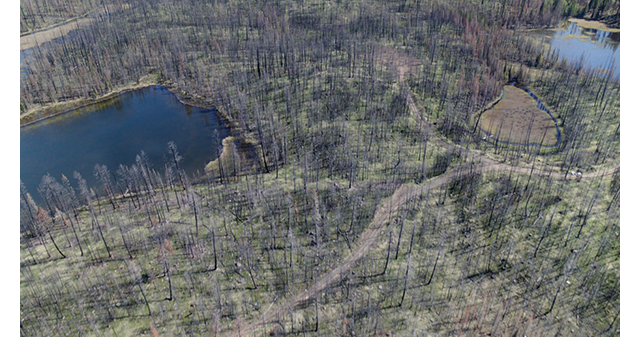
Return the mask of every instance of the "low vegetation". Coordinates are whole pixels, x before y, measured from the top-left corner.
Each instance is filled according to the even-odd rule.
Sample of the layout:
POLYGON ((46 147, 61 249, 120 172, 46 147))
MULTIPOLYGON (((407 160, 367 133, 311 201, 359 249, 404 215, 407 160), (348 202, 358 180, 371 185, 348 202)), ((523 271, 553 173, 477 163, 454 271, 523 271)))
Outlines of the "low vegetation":
POLYGON ((47 117, 41 111, 57 104, 99 97, 146 78, 167 85, 183 99, 216 108, 233 130, 218 158, 202 176, 188 176, 180 167, 180 148, 168 143, 165 165, 152 167, 141 152, 132 166, 94 167, 98 186, 88 186, 82 177, 44 176, 37 191, 20 190, 21 332, 27 336, 64 335, 229 335, 404 335, 619 336, 619 165, 620 85, 611 75, 563 62, 551 51, 541 49, 518 28, 555 27, 566 13, 593 6, 579 1, 524 0, 515 2, 470 0, 382 1, 142 1, 130 5, 116 1, 109 17, 77 30, 59 43, 47 43, 31 49, 21 83, 21 115, 47 117), (498 139, 521 140, 522 132, 546 144, 554 140, 548 134, 550 116, 537 108, 534 100, 521 90, 504 84, 516 81, 528 87, 559 120, 563 140, 550 152, 538 146, 503 146, 498 139), (481 131, 513 120, 512 136, 488 137, 481 131), (505 95, 476 130, 473 116, 499 98, 505 87, 505 95), (535 115, 533 128, 526 117, 535 115), (32 201, 37 192, 42 202, 32 201))

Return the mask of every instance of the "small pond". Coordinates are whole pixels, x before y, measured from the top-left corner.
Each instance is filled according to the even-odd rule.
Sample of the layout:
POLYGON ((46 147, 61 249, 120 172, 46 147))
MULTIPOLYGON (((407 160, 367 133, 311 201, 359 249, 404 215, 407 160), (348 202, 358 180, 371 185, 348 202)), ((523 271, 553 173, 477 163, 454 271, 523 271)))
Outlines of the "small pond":
POLYGON ((576 22, 566 21, 562 27, 554 30, 534 30, 529 32, 531 36, 540 39, 542 43, 557 51, 560 57, 565 59, 570 62, 580 62, 583 57, 586 66, 594 69, 607 70, 613 65, 614 77, 619 78, 620 74, 620 32, 615 32, 602 29, 586 28, 579 26, 576 22))
POLYGON ((154 168, 162 172, 167 151, 168 142, 172 141, 176 143, 179 152, 183 159, 180 167, 190 175, 198 171, 203 172, 206 164, 215 158, 222 139, 229 135, 229 130, 219 118, 214 110, 203 109, 182 104, 169 90, 158 85, 119 95, 113 99, 32 124, 21 128, 20 137, 20 177, 36 201, 40 200, 37 189, 43 175, 49 173, 59 181, 62 173, 76 186, 76 182, 73 178, 73 171, 79 171, 90 186, 95 186, 94 167, 96 163, 107 165, 110 171, 115 172, 120 164, 131 165, 141 150, 145 152, 154 168), (212 137, 214 130, 218 130, 219 136, 218 142, 214 142, 212 137))
POLYGON ((560 145, 562 140, 562 134, 557 120, 532 91, 523 86, 516 83, 510 83, 504 87, 500 98, 478 116, 478 125, 481 131, 485 134, 485 138, 501 144, 519 146, 540 146, 544 148, 554 148, 560 145))

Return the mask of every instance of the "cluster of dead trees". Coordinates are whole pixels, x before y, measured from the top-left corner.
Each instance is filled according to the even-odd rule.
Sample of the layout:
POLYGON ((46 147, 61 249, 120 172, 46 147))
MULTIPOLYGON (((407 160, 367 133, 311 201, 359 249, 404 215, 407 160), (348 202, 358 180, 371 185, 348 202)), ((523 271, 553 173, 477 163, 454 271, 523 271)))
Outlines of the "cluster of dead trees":
MULTIPOLYGON (((308 181, 290 190, 292 182, 280 177, 279 184, 266 185, 262 172, 227 182, 211 178, 194 185, 179 168, 179 153, 170 144, 168 160, 161 174, 147 164, 142 153, 131 167, 121 166, 113 176, 104 166, 95 166, 100 183, 94 192, 78 174, 75 184, 45 176, 39 189, 44 206, 36 206, 25 189, 21 188, 21 224, 23 228, 21 263, 23 333, 27 335, 88 333, 108 330, 115 323, 141 319, 168 333, 232 332, 238 319, 250 319, 274 302, 286 299, 312 285, 354 250, 380 204, 402 182, 412 179, 407 175, 395 175, 383 183, 370 182, 353 189, 308 174, 308 181)), ((389 218, 373 249, 352 269, 343 271, 338 282, 304 305, 278 314, 276 325, 285 333, 314 332, 323 336, 344 332, 372 334, 388 331, 429 334, 442 332, 507 334, 552 331, 563 333, 575 328, 584 333, 615 334, 619 304, 619 274, 609 263, 619 260, 619 181, 616 174, 581 182, 558 180, 533 170, 530 174, 488 173, 472 162, 454 169, 450 181, 402 203, 389 218), (431 319, 435 325, 402 324, 398 321, 412 322, 411 316, 431 319), (581 324, 569 323, 580 315, 581 324)))
POLYGON ((604 21, 611 25, 619 26, 620 22, 620 0, 572 0, 567 3, 566 15, 579 17, 587 19, 604 21))
POLYGON ((538 333, 579 333, 617 336, 619 309, 619 273, 608 268, 610 259, 617 260, 619 256, 619 224, 616 213, 608 213, 611 220, 595 224, 592 219, 596 208, 602 208, 615 197, 607 192, 609 177, 593 179, 576 198, 566 182, 551 181, 548 177, 486 173, 471 167, 459 170, 450 183, 406 203, 390 221, 390 225, 380 236, 377 248, 352 269, 344 272, 338 285, 327 289, 314 301, 307 302, 302 308, 281 313, 273 331, 283 334, 312 332, 321 335, 333 335, 347 332, 366 335, 383 334, 387 331, 410 335, 453 334, 530 335, 538 333), (578 317, 580 328, 570 323, 578 317))
POLYGON ((619 140, 619 84, 611 77, 557 62, 557 55, 539 50, 532 41, 510 28, 554 25, 566 9, 557 1, 365 1, 359 2, 145 1, 121 7, 95 24, 29 51, 21 85, 21 106, 25 111, 39 105, 66 99, 96 97, 155 73, 159 81, 212 102, 255 146, 257 165, 249 169, 219 161, 218 175, 190 176, 181 169, 179 149, 170 143, 164 167, 152 167, 142 152, 131 166, 95 167, 96 186, 89 186, 83 177, 44 177, 37 192, 21 188, 21 327, 24 335, 112 333, 126 324, 136 331, 117 330, 116 334, 141 334, 159 330, 169 335, 229 332, 261 311, 308 288, 355 249, 381 203, 403 183, 425 183, 469 160, 462 149, 471 146, 494 153, 515 164, 542 154, 539 148, 508 148, 485 142, 468 126, 470 117, 497 97, 503 85, 512 79, 526 83, 556 111, 563 125, 563 145, 554 156, 548 156, 527 175, 510 172, 494 175, 483 172, 475 163, 456 170, 450 182, 406 202, 390 217, 373 250, 351 270, 345 270, 338 283, 298 308, 277 314, 277 331, 287 334, 313 331, 320 335, 358 334, 366 336, 393 330, 425 335, 442 333, 513 335, 519 331, 565 331, 580 326, 586 334, 615 334, 619 309, 618 274, 618 235, 619 183, 601 177, 578 185, 573 181, 559 181, 543 173, 560 164, 565 171, 616 159, 619 140), (437 144, 430 127, 463 146, 445 150, 437 144), (530 68, 549 70, 542 76, 531 76, 530 68), (428 318, 434 322, 413 321, 410 316, 428 318), (38 193, 42 201, 35 203, 29 193, 38 193), (407 97, 419 108, 417 117, 407 97))
POLYGON ((98 8, 104 5, 104 1, 98 0, 22 0, 20 3, 20 33, 26 33, 52 26, 73 18, 85 15, 98 8))
POLYGON ((143 314, 160 326, 166 326, 171 318, 167 314, 171 302, 188 303, 194 294, 201 312, 196 314, 203 327, 193 322, 192 331, 199 331, 213 320, 231 319, 254 311, 257 304, 239 306, 233 299, 239 294, 259 296, 264 292, 284 297, 289 289, 309 284, 320 274, 328 270, 347 246, 352 245, 372 215, 377 202, 394 186, 371 185, 349 195, 344 187, 336 194, 320 189, 299 185, 292 194, 281 187, 265 189, 262 173, 237 181, 207 177, 195 186, 180 168, 180 155, 173 144, 169 144, 167 161, 161 173, 151 167, 142 152, 131 167, 121 166, 114 174, 102 165, 96 165, 94 172, 100 184, 91 188, 79 174, 75 174, 75 185, 63 176, 60 182, 47 174, 37 190, 43 202, 38 206, 25 188, 21 185, 21 220, 23 251, 23 301, 22 314, 23 334, 38 335, 52 330, 59 334, 70 334, 101 330, 119 319, 128 319, 143 314), (82 268, 54 268, 53 274, 36 272, 59 258, 62 265, 80 264, 82 268), (103 274, 106 266, 117 267, 118 273, 103 274), (230 281, 234 289, 231 293, 225 291, 230 281), (63 323, 71 318, 76 324, 63 323), (71 282, 62 281, 71 277, 71 282))
MULTIPOLYGON (((376 115, 380 105, 375 102, 386 92, 399 97, 388 106, 402 106, 403 91, 387 86, 396 80, 388 70, 407 72, 401 68, 410 66, 412 71, 405 75, 408 84, 427 104, 425 112, 429 122, 436 122, 441 133, 461 143, 478 137, 468 127, 470 117, 498 96, 504 83, 513 80, 529 82, 529 67, 554 69, 553 75, 542 79, 538 88, 554 88, 552 92, 567 92, 577 104, 569 105, 562 95, 554 97, 550 105, 558 114, 569 135, 563 146, 580 149, 593 140, 576 137, 593 137, 603 132, 586 132, 583 109, 592 105, 588 100, 595 96, 601 115, 615 103, 607 92, 620 88, 610 76, 601 76, 575 65, 557 66, 557 54, 540 50, 535 43, 510 27, 527 25, 523 15, 534 8, 555 6, 545 2, 519 1, 516 6, 503 2, 478 3, 429 1, 410 4, 403 2, 330 3, 317 7, 297 3, 249 6, 249 2, 205 4, 198 2, 164 2, 142 1, 133 6, 123 6, 91 27, 81 28, 55 42, 31 50, 25 61, 28 69, 21 81, 21 107, 23 111, 56 101, 99 96, 135 82, 149 73, 157 74, 159 80, 211 102, 230 119, 237 121, 241 133, 252 135, 260 143, 259 153, 265 172, 287 162, 289 152, 300 152, 308 124, 326 120, 376 115), (505 7, 504 19, 495 18, 495 6, 505 7), (587 92, 589 85, 598 81, 599 93, 587 92), (401 57, 386 52, 391 48, 398 50, 401 57)), ((557 22, 562 9, 555 9, 552 18, 532 20, 531 25, 542 26, 557 22)), ((615 134, 607 130, 599 140, 605 146, 615 134)), ((353 171, 353 163, 344 170, 353 171)))

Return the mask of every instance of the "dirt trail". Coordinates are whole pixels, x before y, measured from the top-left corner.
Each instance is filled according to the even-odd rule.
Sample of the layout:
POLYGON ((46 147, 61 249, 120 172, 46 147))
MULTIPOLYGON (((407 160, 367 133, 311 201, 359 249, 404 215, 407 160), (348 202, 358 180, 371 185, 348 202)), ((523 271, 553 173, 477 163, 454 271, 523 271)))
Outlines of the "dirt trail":
MULTIPOLYGON (((357 244, 357 248, 333 269, 317 280, 315 284, 301 292, 294 297, 277 304, 271 303, 259 318, 254 319, 252 324, 247 324, 227 333, 230 336, 249 336, 261 331, 265 328, 274 327, 278 317, 282 317, 292 310, 310 300, 314 299, 323 291, 333 284, 340 281, 355 265, 358 261, 369 253, 377 243, 379 235, 392 216, 408 201, 413 198, 426 193, 431 189, 438 188, 449 181, 458 171, 454 169, 427 182, 420 185, 410 184, 404 184, 397 189, 389 200, 384 203, 377 209, 373 220, 366 230, 362 233, 357 244)), ((531 167, 518 167, 493 161, 482 157, 476 167, 483 172, 494 171, 510 171, 525 174, 531 173, 531 167)), ((582 179, 588 179, 613 174, 619 167, 607 169, 603 171, 583 174, 582 179)), ((554 178, 563 179, 565 175, 559 172, 542 172, 534 168, 533 173, 537 175, 549 176, 554 178)))
POLYGON ((47 29, 35 32, 20 37, 20 50, 29 49, 63 36, 67 34, 71 31, 90 24, 96 19, 87 17, 88 13, 83 16, 71 19, 66 22, 47 29))
MULTIPOLYGON (((524 174, 528 174, 532 171, 532 166, 516 166, 504 163, 501 163, 491 159, 486 158, 482 158, 483 165, 482 166, 484 171, 499 171, 520 173, 524 174)), ((615 167, 609 168, 599 171, 584 173, 581 176, 582 179, 586 179, 595 178, 603 176, 612 175, 621 168, 617 166, 615 167)), ((566 173, 555 171, 542 171, 533 167, 533 175, 548 176, 557 179, 564 179, 566 175, 568 178, 572 176, 564 174, 566 173)), ((551 168, 559 170, 556 166, 551 168)))
POLYGON ((73 30, 89 25, 95 22, 99 16, 110 13, 120 8, 127 8, 131 5, 125 4, 119 5, 114 5, 100 6, 84 14, 53 25, 48 27, 42 28, 38 30, 21 34, 20 41, 20 50, 29 49, 63 36, 66 35, 73 30))
POLYGON ((437 188, 449 181, 456 171, 451 171, 422 185, 401 185, 390 198, 377 209, 372 222, 361 235, 358 241, 357 246, 340 264, 317 280, 311 287, 304 290, 294 297, 276 305, 270 304, 258 319, 254 319, 254 323, 243 326, 238 330, 227 332, 231 336, 247 336, 257 333, 262 328, 267 328, 275 323, 278 316, 282 317, 291 310, 316 297, 331 285, 341 280, 355 265, 359 260, 368 254, 377 242, 380 233, 391 217, 397 211, 409 200, 433 188, 437 188))
MULTIPOLYGON (((429 141, 434 142, 434 141, 441 147, 449 149, 457 149, 467 153, 471 153, 471 150, 470 150, 458 145, 449 143, 436 135, 433 131, 428 123, 424 118, 424 114, 416 105, 413 98, 415 94, 410 89, 406 99, 411 113, 414 115, 420 124, 429 134, 429 141)), ((532 166, 517 166, 500 162, 486 157, 481 157, 481 160, 485 169, 496 170, 501 169, 508 172, 509 171, 527 174, 531 172, 532 166)), ((553 171, 546 171, 542 172, 534 168, 534 172, 538 175, 545 175, 560 179, 564 179, 566 174, 560 171, 562 170, 558 167, 552 166, 553 171)), ((599 172, 591 172, 582 174, 582 178, 592 178, 604 175, 610 175, 620 169, 619 165, 599 172)))
POLYGON ((410 88, 406 100, 410 111, 415 117, 423 129, 425 129, 429 135, 429 141, 433 141, 437 142, 440 146, 448 148, 456 146, 448 143, 441 138, 437 137, 424 117, 425 114, 419 109, 417 107, 414 101, 413 95, 415 95, 410 88))
MULTIPOLYGON (((399 187, 390 198, 377 209, 372 222, 361 235, 357 244, 357 248, 333 269, 322 276, 310 287, 294 296, 279 303, 270 303, 260 315, 252 320, 253 323, 233 325, 237 327, 225 334, 229 336, 245 336, 254 335, 266 329, 271 330, 276 326, 278 317, 283 317, 290 311, 310 300, 314 299, 323 291, 333 284, 340 281, 355 265, 359 260, 365 256, 374 248, 381 232, 392 216, 396 212, 410 199, 425 193, 434 188, 438 188, 449 181, 458 171, 453 169, 420 185, 410 184, 405 184, 399 187)), ((476 167, 483 172, 499 171, 546 176, 558 179, 564 179, 566 174, 561 172, 558 167, 550 167, 554 171, 543 170, 530 166, 516 166, 496 161, 480 155, 476 167)), ((465 148, 449 143, 435 135, 428 124, 424 119, 424 115, 417 107, 413 98, 414 93, 410 89, 407 97, 407 103, 411 111, 430 135, 430 141, 435 141, 441 146, 447 148, 458 148, 476 157, 478 155, 465 148)), ((594 178, 612 174, 619 170, 619 166, 600 171, 581 174, 583 179, 594 178)), ((411 65, 400 65, 400 78, 404 80, 404 73, 410 70, 411 65)))

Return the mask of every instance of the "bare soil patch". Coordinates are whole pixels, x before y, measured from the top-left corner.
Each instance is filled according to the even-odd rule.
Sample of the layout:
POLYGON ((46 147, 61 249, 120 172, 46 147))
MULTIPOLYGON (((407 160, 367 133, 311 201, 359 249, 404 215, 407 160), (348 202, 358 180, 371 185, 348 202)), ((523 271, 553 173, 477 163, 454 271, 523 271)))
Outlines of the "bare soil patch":
POLYGON ((76 19, 64 24, 59 25, 49 29, 40 31, 20 37, 20 50, 22 50, 35 47, 52 40, 67 35, 71 31, 91 24, 95 19, 87 17, 76 19))
POLYGON ((547 146, 554 146, 557 142, 557 133, 556 124, 552 117, 546 112, 538 108, 538 102, 523 90, 511 85, 504 86, 504 97, 492 108, 482 113, 480 117, 479 127, 491 137, 496 137, 502 142, 513 144, 541 144, 547 146))
POLYGON ((110 14, 119 9, 126 9, 132 6, 129 4, 118 4, 120 5, 111 4, 113 5, 101 6, 90 11, 84 14, 53 25, 30 32, 22 33, 20 39, 20 51, 35 47, 66 35, 72 31, 83 27, 88 26, 97 21, 98 16, 106 14, 110 14))
POLYGON ((405 75, 412 73, 413 68, 420 66, 420 60, 415 56, 403 51, 388 47, 384 47, 379 50, 378 58, 379 56, 379 63, 386 64, 394 69, 399 78, 399 82, 403 82, 405 78, 405 75))
POLYGON ((594 29, 616 33, 617 33, 621 32, 619 28, 613 28, 602 22, 598 21, 581 19, 576 18, 572 18, 568 20, 571 22, 575 22, 578 26, 588 29, 594 29))

